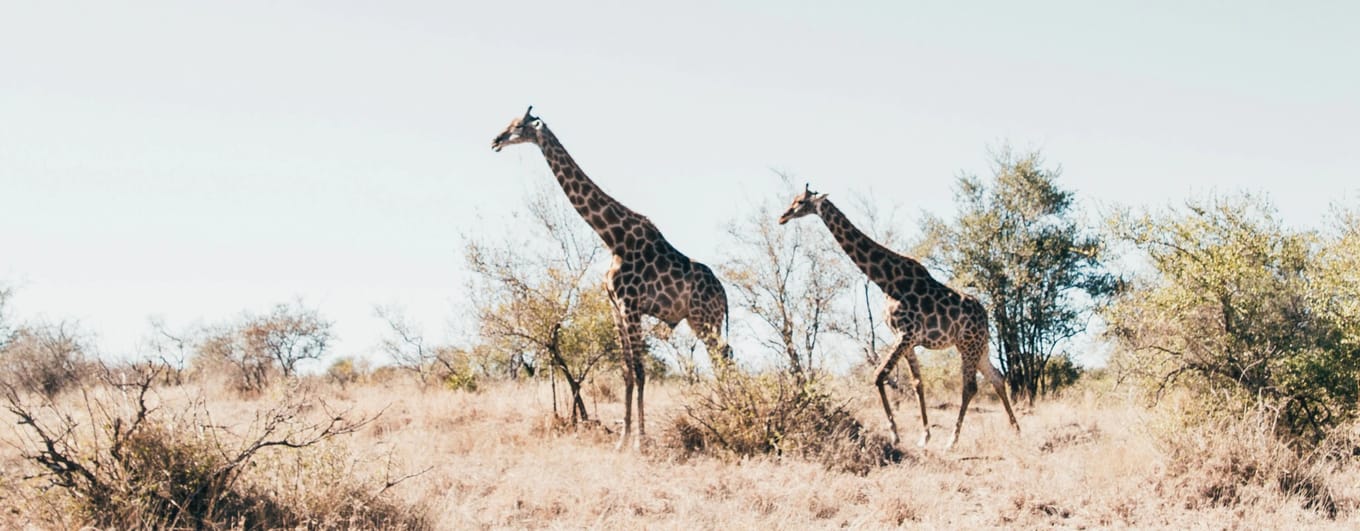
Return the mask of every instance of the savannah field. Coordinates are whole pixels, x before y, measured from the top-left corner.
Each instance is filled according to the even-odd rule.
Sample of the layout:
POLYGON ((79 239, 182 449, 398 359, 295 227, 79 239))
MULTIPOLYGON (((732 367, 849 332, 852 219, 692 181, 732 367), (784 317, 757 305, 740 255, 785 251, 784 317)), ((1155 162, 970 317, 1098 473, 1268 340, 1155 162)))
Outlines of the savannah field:
MULTIPOLYGON (((1307 459, 1279 445, 1258 418, 1184 424, 1180 401, 1171 396, 1150 407, 1143 399, 1102 379, 1089 379, 1057 398, 1019 407, 1022 434, 1011 432, 998 402, 985 389, 971 411, 956 449, 944 450, 957 408, 956 392, 936 382, 927 393, 934 438, 924 450, 915 446, 919 423, 913 399, 896 393, 904 442, 896 459, 853 471, 832 460, 771 455, 741 458, 720 452, 684 451, 676 441, 675 426, 696 388, 676 380, 648 386, 649 445, 640 451, 615 449, 617 423, 623 406, 608 376, 589 386, 586 399, 603 423, 572 427, 554 418, 552 388, 548 381, 491 382, 472 392, 424 388, 403 377, 345 384, 311 377, 248 397, 208 382, 153 386, 147 394, 148 418, 170 430, 217 426, 216 444, 229 449, 259 433, 266 412, 294 403, 298 420, 315 423, 339 416, 368 420, 351 431, 300 449, 273 447, 260 450, 237 478, 237 487, 288 509, 291 519, 253 522, 227 517, 211 525, 223 528, 284 525, 305 528, 603 528, 608 529, 973 528, 1352 529, 1360 525, 1360 467, 1355 459, 1307 459)), ((75 528, 98 525, 66 488, 52 487, 36 463, 22 455, 42 450, 11 410, 4 413, 0 450, 0 528, 75 528)), ((94 385, 60 394, 51 405, 73 416, 83 452, 95 451, 89 417, 104 418, 98 403, 119 415, 122 396, 94 385)), ((868 379, 847 377, 826 384, 875 438, 887 432, 868 379)), ((159 520, 149 512, 131 520, 191 528, 192 522, 159 520)), ((184 443, 196 435, 182 432, 162 435, 184 443)))

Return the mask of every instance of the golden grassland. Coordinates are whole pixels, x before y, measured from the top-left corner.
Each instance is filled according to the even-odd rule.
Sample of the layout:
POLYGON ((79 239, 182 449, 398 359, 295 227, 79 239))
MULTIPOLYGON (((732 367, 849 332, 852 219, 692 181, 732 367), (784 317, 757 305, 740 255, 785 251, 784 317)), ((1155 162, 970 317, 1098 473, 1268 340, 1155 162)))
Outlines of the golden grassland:
MULTIPOLYGON (((956 414, 957 394, 944 388, 928 392, 934 439, 925 450, 904 443, 902 460, 857 475, 812 462, 769 456, 743 459, 708 455, 685 455, 666 446, 666 430, 684 410, 687 385, 661 381, 648 387, 649 434, 655 443, 641 451, 614 449, 622 406, 608 385, 596 385, 587 400, 604 421, 601 427, 570 430, 553 421, 551 387, 544 381, 490 383, 475 392, 423 389, 403 379, 343 386, 316 380, 277 388, 256 397, 241 397, 219 385, 195 384, 157 389, 152 399, 161 413, 199 409, 228 431, 246 437, 260 412, 297 393, 307 393, 311 416, 346 409, 349 416, 379 415, 357 432, 296 451, 264 450, 241 478, 304 514, 318 527, 365 527, 365 523, 327 519, 345 504, 370 503, 387 483, 397 483, 380 494, 385 503, 436 529, 493 528, 769 529, 774 528, 1172 528, 1177 529, 1360 528, 1360 458, 1303 463, 1268 437, 1252 419, 1186 428, 1179 402, 1172 397, 1151 408, 1125 390, 1097 384, 1081 386, 1059 398, 1020 408, 1022 432, 1018 437, 1008 428, 1004 413, 986 390, 970 412, 958 448, 943 450, 956 414), (1316 493, 1288 479, 1302 474, 1327 487, 1334 514, 1315 502, 1316 493)), ((3 412, 0 447, 0 528, 78 528, 85 524, 62 488, 45 488, 37 467, 20 456, 26 440, 12 415, 3 412)), ((863 424, 882 433, 885 424, 871 384, 848 377, 832 385, 863 424)), ((898 395, 903 441, 916 441, 919 420, 913 399, 898 395)), ((79 416, 82 393, 75 391, 58 398, 79 416)))

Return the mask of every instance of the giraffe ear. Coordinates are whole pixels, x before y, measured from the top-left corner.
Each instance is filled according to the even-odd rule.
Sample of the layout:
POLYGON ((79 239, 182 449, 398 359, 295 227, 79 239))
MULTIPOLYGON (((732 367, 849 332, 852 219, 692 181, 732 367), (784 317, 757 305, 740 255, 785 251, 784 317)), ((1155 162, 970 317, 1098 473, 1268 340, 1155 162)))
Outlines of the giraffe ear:
POLYGON ((544 123, 541 119, 533 118, 530 124, 535 130, 541 131, 544 127, 544 123))

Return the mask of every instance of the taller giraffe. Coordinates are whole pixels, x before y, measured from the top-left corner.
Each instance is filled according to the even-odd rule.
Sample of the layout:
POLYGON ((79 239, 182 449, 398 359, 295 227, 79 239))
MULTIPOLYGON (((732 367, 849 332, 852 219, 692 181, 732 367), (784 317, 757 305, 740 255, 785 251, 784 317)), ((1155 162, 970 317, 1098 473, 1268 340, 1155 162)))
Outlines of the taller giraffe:
POLYGON ((986 310, 976 298, 959 292, 934 279, 920 262, 910 257, 896 253, 871 239, 851 223, 827 197, 804 188, 778 220, 781 225, 793 219, 817 213, 849 258, 887 295, 886 320, 898 338, 898 344, 877 370, 875 382, 895 443, 900 442, 898 431, 885 389, 885 383, 899 356, 905 356, 912 373, 924 431, 918 444, 924 447, 931 437, 919 364, 914 348, 941 349, 955 346, 961 357, 963 388, 958 420, 948 447, 953 448, 957 441, 969 403, 977 391, 976 373, 980 372, 989 379, 1003 403, 1011 425, 1019 433, 1019 426, 1013 413, 1002 376, 988 357, 989 330, 986 310))
POLYGON ((636 446, 640 446, 645 436, 644 388, 645 384, 644 362, 645 346, 642 337, 640 319, 642 315, 650 315, 673 327, 686 320, 714 358, 731 359, 731 351, 721 333, 728 309, 725 290, 710 268, 689 258, 674 248, 648 218, 629 209, 607 194, 583 172, 542 120, 531 115, 531 105, 521 117, 514 119, 504 131, 493 139, 492 148, 497 151, 506 146, 526 142, 538 145, 567 197, 575 209, 600 237, 614 258, 605 278, 622 347, 625 410, 624 425, 620 446, 628 439, 632 428, 632 396, 636 388, 637 426, 636 446))

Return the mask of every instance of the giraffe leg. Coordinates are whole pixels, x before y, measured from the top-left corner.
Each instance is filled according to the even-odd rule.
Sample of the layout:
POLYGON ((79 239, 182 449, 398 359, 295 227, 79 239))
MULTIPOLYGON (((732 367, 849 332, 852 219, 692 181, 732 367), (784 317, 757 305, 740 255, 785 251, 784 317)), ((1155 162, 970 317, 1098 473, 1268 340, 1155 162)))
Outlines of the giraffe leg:
POLYGON ((970 402, 978 390, 976 369, 972 370, 966 368, 962 371, 963 375, 963 385, 961 403, 957 422, 947 449, 952 449, 958 441, 963 422, 970 402))
POLYGON ((622 375, 624 382, 624 399, 625 409, 623 423, 623 428, 615 449, 622 449, 631 434, 632 421, 632 399, 634 384, 634 369, 631 363, 633 349, 630 335, 628 333, 628 321, 619 301, 611 295, 611 300, 614 318, 620 341, 622 375))
POLYGON ((645 345, 640 336, 640 326, 636 318, 630 321, 630 331, 632 347, 632 359, 634 378, 634 383, 636 387, 637 423, 637 434, 633 444, 635 449, 641 449, 646 438, 645 429, 644 391, 646 378, 645 369, 645 359, 647 355, 645 345))
MULTIPOLYGON (((894 445, 900 443, 900 438, 891 407, 887 395, 885 387, 888 377, 894 367, 897 360, 904 350, 912 348, 905 339, 902 339, 876 371, 875 384, 892 433, 892 440, 894 445)), ((928 424, 925 429, 928 433, 928 424)))
POLYGON ((1004 378, 1000 372, 991 362, 988 358, 984 356, 979 361, 979 371, 985 375, 1002 401, 1010 423, 1017 434, 1021 431, 1013 411, 1008 395, 1004 378))
POLYGON ((930 438, 930 434, 926 403, 924 398, 923 385, 923 377, 918 358, 914 347, 904 349, 903 353, 906 359, 914 381, 913 386, 917 397, 922 424, 922 434, 917 446, 925 448, 930 438))
POLYGON ((981 364, 986 363, 990 368, 990 362, 987 358, 987 342, 983 340, 955 346, 961 356, 962 396, 958 419, 948 447, 952 449, 958 441, 962 426, 969 404, 978 391, 977 376, 980 371, 981 364))

